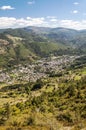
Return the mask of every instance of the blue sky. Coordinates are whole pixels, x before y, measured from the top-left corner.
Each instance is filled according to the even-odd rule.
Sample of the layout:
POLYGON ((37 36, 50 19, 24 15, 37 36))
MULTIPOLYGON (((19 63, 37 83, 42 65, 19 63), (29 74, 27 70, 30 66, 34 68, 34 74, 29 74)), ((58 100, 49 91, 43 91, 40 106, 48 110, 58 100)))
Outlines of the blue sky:
POLYGON ((28 26, 36 26, 53 27, 64 27, 78 29, 86 29, 86 0, 0 0, 0 28, 14 28, 28 26))

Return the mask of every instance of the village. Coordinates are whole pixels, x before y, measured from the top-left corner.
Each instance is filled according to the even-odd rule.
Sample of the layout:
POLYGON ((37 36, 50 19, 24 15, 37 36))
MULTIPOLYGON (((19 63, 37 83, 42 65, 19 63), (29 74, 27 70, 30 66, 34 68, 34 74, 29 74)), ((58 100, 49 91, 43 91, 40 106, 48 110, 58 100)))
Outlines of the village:
POLYGON ((48 77, 50 73, 54 72, 56 73, 64 71, 64 69, 68 67, 68 65, 69 67, 71 63, 74 63, 72 62, 80 56, 72 56, 64 55, 62 56, 55 57, 53 56, 54 57, 43 58, 39 60, 38 59, 35 63, 27 64, 23 65, 21 64, 14 66, 14 68, 8 71, 9 70, 0 70, 0 83, 11 84, 12 84, 19 81, 19 82, 23 81, 28 82, 34 82, 38 80, 36 79, 44 78, 48 77))

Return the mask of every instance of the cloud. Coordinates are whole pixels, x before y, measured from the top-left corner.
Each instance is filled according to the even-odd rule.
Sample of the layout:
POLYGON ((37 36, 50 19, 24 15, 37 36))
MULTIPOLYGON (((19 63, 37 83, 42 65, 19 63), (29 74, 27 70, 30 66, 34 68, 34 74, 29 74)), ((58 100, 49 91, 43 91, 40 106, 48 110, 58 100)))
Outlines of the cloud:
POLYGON ((75 5, 79 5, 79 3, 77 2, 72 3, 75 5))
POLYGON ((28 4, 31 5, 35 4, 35 1, 29 1, 28 4))
POLYGON ((51 22, 57 22, 57 19, 55 18, 50 19, 51 22))
POLYGON ((36 21, 42 21, 46 19, 44 17, 36 18, 27 17, 27 20, 36 21))
POLYGON ((73 14, 77 14, 78 12, 78 10, 76 10, 72 11, 73 14))
POLYGON ((2 6, 1 5, 0 10, 12 10, 16 8, 9 6, 11 5, 5 6, 6 5, 2 6))
POLYGON ((62 23, 60 24, 63 28, 64 27, 75 29, 82 29, 86 28, 86 26, 83 26, 83 21, 80 22, 80 21, 67 20, 61 20, 60 22, 62 23))
POLYGON ((86 20, 78 21, 71 20, 67 19, 63 20, 65 19, 61 20, 57 19, 47 19, 46 17, 44 18, 45 17, 34 18, 30 17, 24 18, 19 18, 19 19, 12 17, 0 17, 0 29, 7 28, 20 28, 28 26, 32 26, 45 27, 53 27, 51 28, 56 27, 62 27, 76 29, 78 30, 82 29, 86 29, 86 20))
POLYGON ((29 26, 42 26, 46 25, 46 22, 44 18, 43 17, 39 18, 34 18, 28 17, 25 19, 23 18, 17 19, 13 17, 0 17, 0 28, 15 28, 29 26))

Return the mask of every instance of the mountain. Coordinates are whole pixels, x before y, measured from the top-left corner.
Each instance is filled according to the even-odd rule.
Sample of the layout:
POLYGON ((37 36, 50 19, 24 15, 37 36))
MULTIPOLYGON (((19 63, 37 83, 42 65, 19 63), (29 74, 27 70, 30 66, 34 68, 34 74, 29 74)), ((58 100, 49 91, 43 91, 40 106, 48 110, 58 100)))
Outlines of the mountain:
POLYGON ((86 49, 86 30, 77 30, 65 28, 60 27, 58 28, 54 28, 40 27, 35 27, 29 26, 31 27, 22 28, 25 30, 23 31, 31 32, 46 38, 51 41, 54 42, 58 43, 58 42, 63 44, 64 46, 64 44, 68 46, 72 46, 74 48, 80 49, 81 51, 81 48, 83 52, 85 46, 86 49))
POLYGON ((30 27, 25 28, 9 29, 0 30, 0 130, 24 130, 28 129, 33 130, 51 130, 49 129, 56 130, 86 130, 86 30, 81 30, 79 31, 70 29, 62 28, 52 28, 30 27))
POLYGON ((30 26, 26 27, 23 29, 29 32, 31 32, 31 31, 36 33, 39 34, 46 34, 50 32, 51 28, 47 27, 37 27, 33 26, 30 26))
POLYGON ((63 28, 56 28, 38 27, 34 27, 30 26, 32 27, 19 28, 15 29, 6 29, 0 30, 0 65, 3 66, 12 64, 12 65, 20 63, 33 62, 34 60, 39 58, 48 56, 53 55, 73 54, 82 54, 86 53, 86 30, 83 30, 79 31, 71 29, 63 28))

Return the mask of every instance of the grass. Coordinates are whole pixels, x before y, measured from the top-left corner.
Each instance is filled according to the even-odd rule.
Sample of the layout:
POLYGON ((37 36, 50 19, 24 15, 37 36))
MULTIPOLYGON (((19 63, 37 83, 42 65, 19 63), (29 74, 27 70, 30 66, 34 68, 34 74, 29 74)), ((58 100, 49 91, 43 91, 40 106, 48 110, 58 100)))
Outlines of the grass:
MULTIPOLYGON (((86 113, 85 110, 85 81, 84 79, 85 75, 84 75, 86 68, 80 68, 82 69, 72 70, 67 73, 63 73, 61 77, 55 76, 57 77, 49 77, 45 79, 40 79, 42 80, 38 83, 42 83, 42 87, 36 90, 36 89, 27 94, 24 88, 25 88, 25 83, 21 84, 18 85, 18 84, 13 85, 13 89, 12 90, 12 85, 8 87, 8 85, 4 84, 0 84, 1 87, 3 91, 0 92, 0 110, 1 112, 5 109, 3 109, 6 103, 9 103, 10 105, 10 113, 11 111, 10 118, 7 120, 6 120, 5 124, 6 125, 1 127, 2 130, 8 130, 6 129, 8 128, 4 126, 11 126, 13 127, 16 123, 16 127, 19 127, 24 130, 28 129, 33 130, 46 130, 50 129, 55 130, 63 130, 67 129, 72 130, 78 130, 78 128, 81 121, 82 128, 85 128, 86 119, 85 118, 86 113), (9 88, 6 90, 4 90, 4 87, 9 88), (14 86, 18 86, 17 87, 15 90, 14 86), (74 76, 74 79, 71 78, 74 76), (23 89, 18 89, 21 88, 23 89), (76 115, 77 112, 77 117, 76 115)), ((33 87, 35 83, 34 83, 30 86, 31 88, 33 87)), ((7 114, 3 115, 6 116, 6 115, 7 114)), ((11 75, 14 76, 16 75, 11 75)))
POLYGON ((46 126, 45 127, 43 126, 36 126, 34 127, 35 126, 30 127, 32 126, 26 127, 9 127, 11 126, 6 127, 2 126, 4 127, 0 127, 0 130, 50 130, 50 128, 46 126))
POLYGON ((75 80, 80 80, 81 78, 81 76, 77 75, 75 76, 75 80))
POLYGON ((86 67, 84 67, 81 72, 81 73, 86 75, 86 67))

